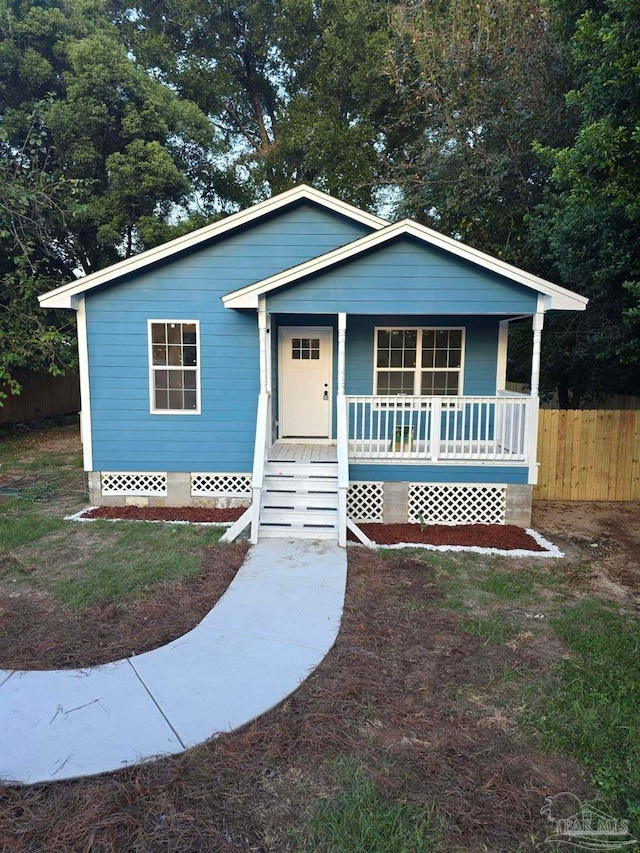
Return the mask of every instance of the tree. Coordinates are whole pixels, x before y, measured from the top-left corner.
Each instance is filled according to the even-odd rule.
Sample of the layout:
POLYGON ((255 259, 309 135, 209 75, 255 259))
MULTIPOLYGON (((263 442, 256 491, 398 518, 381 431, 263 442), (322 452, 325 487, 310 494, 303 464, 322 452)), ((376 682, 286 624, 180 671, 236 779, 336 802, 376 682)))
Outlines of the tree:
POLYGON ((167 239, 174 218, 189 211, 203 172, 210 184, 213 135, 210 123, 200 110, 139 68, 122 44, 115 26, 106 18, 104 5, 96 0, 0 0, 0 117, 3 179, 0 188, 0 235, 3 314, 0 359, 5 380, 10 379, 13 366, 41 367, 43 361, 54 370, 69 362, 66 355, 73 350, 65 330, 63 339, 56 336, 60 324, 40 312, 35 295, 74 277, 79 272, 90 273, 118 259, 167 239))
POLYGON ((373 205, 380 178, 385 142, 380 130, 381 118, 393 109, 395 98, 383 69, 388 45, 387 3, 379 0, 255 0, 240 2, 201 0, 141 0, 133 5, 125 0, 111 0, 115 17, 126 34, 129 47, 151 74, 175 87, 180 96, 191 99, 213 120, 227 152, 220 160, 226 165, 226 200, 213 193, 204 194, 213 206, 222 202, 246 204, 305 180, 355 204, 373 205))
MULTIPOLYGON (((584 315, 567 321, 558 317, 545 335, 543 375, 559 389, 563 405, 577 404, 586 396, 598 397, 611 392, 640 394, 640 172, 640 3, 636 0, 608 0, 592 4, 576 18, 575 10, 565 1, 558 10, 577 23, 569 40, 576 85, 566 98, 580 116, 579 127, 570 146, 538 149, 552 168, 551 185, 534 221, 535 235, 540 251, 561 283, 590 297, 590 303, 584 315)), ((567 28, 566 18, 560 18, 559 26, 567 28)))
POLYGON ((394 42, 388 68, 402 109, 398 121, 390 126, 399 143, 392 163, 391 177, 402 190, 401 211, 434 228, 533 271, 537 261, 528 244, 527 216, 540 200, 549 171, 532 149, 534 139, 553 144, 570 140, 571 122, 563 97, 568 81, 564 55, 549 25, 544 3, 535 0, 482 0, 438 0, 428 3, 401 2, 392 14, 394 42))

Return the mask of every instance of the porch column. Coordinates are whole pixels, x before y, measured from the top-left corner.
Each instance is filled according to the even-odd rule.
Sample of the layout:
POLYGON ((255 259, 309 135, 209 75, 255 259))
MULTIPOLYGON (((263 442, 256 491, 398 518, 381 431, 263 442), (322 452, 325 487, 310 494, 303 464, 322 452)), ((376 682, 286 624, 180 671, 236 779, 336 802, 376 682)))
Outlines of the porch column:
POLYGON ((259 344, 260 378, 260 393, 264 394, 268 393, 268 364, 267 341, 267 324, 266 297, 263 295, 259 297, 258 316, 259 344))
POLYGON ((537 438, 539 414, 539 390, 541 347, 541 338, 544 321, 544 312, 538 311, 533 318, 533 345, 531 379, 531 397, 527 402, 527 430, 528 484, 533 485, 537 484, 538 474, 537 451, 537 438))
POLYGON ((337 396, 344 396, 345 392, 345 355, 346 333, 346 313, 338 313, 338 355, 337 378, 337 396))
POLYGON ((340 547, 346 547, 347 529, 347 495, 349 483, 348 442, 348 415, 345 394, 345 354, 346 332, 346 313, 338 313, 338 355, 337 378, 337 451, 338 473, 338 543, 340 547))
POLYGON ((544 322, 544 313, 538 311, 533 318, 533 347, 531 377, 531 397, 539 397, 540 362, 541 352, 541 338, 544 322))

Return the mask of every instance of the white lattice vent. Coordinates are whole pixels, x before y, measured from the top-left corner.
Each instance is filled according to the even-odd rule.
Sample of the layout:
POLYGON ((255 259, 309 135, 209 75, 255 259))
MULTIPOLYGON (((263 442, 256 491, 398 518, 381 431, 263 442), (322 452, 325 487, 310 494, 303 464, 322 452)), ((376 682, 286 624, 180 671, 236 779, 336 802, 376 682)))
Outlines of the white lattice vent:
POLYGON ((347 494, 347 516, 355 521, 366 522, 375 522, 383 520, 383 482, 368 482, 351 482, 347 494))
POLYGON ((440 524, 503 524, 505 520, 506 498, 506 486, 499 485, 431 484, 413 483, 409 485, 408 500, 408 522, 440 524))
POLYGON ((241 497, 250 496, 252 491, 252 479, 250 474, 242 473, 191 473, 191 496, 196 497, 223 496, 228 497, 241 497))
POLYGON ((167 474, 155 472, 101 472, 101 490, 103 496, 167 496, 167 474))

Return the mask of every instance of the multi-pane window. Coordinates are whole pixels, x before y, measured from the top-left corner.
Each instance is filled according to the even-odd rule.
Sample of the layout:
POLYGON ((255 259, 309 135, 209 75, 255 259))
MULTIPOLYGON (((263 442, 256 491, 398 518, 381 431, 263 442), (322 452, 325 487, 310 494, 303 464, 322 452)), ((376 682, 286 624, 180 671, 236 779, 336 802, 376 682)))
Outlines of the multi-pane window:
POLYGON ((199 409, 199 359, 198 324, 193 321, 149 321, 151 369, 151 412, 186 413, 197 413, 199 409))
POLYGON ((316 338, 292 338, 292 347, 291 354, 293 360, 319 360, 320 356, 320 339, 316 338))
POLYGON ((382 395, 457 395, 461 393, 464 338, 464 330, 459 328, 443 328, 439 329, 420 328, 416 329, 376 329, 376 393, 382 395))

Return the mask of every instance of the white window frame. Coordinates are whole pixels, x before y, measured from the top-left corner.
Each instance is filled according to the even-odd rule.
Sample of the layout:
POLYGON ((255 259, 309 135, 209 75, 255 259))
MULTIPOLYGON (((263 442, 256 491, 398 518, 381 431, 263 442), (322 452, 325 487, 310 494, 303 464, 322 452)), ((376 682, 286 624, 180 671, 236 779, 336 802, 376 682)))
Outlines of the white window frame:
POLYGON ((155 318, 147 320, 148 352, 150 413, 156 415, 182 416, 187 415, 201 415, 201 351, 200 324, 199 320, 189 319, 174 319, 155 318), (193 370, 193 368, 186 368, 182 366, 162 366, 153 364, 152 324, 168 324, 195 325, 196 329, 196 409, 157 409, 155 405, 155 385, 154 376, 155 370, 193 370))
POLYGON ((391 395, 378 392, 378 370, 387 371, 403 372, 414 371, 414 387, 413 396, 419 397, 440 396, 452 398, 463 396, 464 391, 466 341, 466 326, 430 326, 426 327, 406 326, 375 326, 374 332, 373 379, 373 392, 375 396, 390 396, 399 397, 411 395, 396 394, 391 395), (427 370, 437 372, 449 372, 458 371, 460 375, 458 393, 454 395, 425 395, 421 394, 422 358, 422 339, 425 331, 461 331, 461 362, 459 368, 423 368, 427 370), (417 331, 416 368, 378 368, 377 364, 378 346, 378 334, 381 331, 391 332, 396 331, 417 331))

